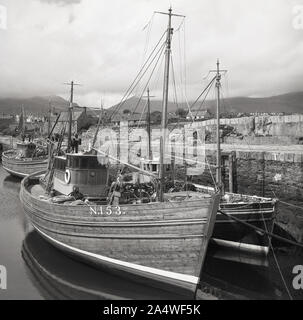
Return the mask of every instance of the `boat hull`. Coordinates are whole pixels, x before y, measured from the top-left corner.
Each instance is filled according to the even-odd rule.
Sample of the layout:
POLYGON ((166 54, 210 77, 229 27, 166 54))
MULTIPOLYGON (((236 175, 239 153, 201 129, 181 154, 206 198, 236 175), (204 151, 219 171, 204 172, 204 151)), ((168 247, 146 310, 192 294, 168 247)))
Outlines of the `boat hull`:
POLYGON ((118 216, 112 215, 96 215, 97 209, 87 206, 60 205, 39 199, 32 191, 37 182, 33 176, 24 179, 21 186, 20 197, 26 213, 36 230, 48 241, 58 248, 71 255, 86 262, 119 274, 130 276, 139 281, 149 281, 151 285, 168 288, 179 287, 192 294, 196 290, 207 249, 208 243, 212 233, 219 202, 218 195, 198 199, 134 205, 124 205, 118 208, 124 213, 118 216))
MULTIPOLYGON (((216 219, 214 230, 211 242, 223 247, 234 248, 245 251, 258 254, 267 254, 269 250, 271 239, 268 235, 255 230, 254 228, 258 228, 270 233, 272 233, 276 216, 276 200, 268 198, 229 193, 225 193, 228 197, 241 199, 239 202, 228 202, 230 201, 221 202, 219 208, 229 216, 224 215, 218 212, 216 219), (251 226, 244 225, 246 223, 250 224, 251 226)), ((195 186, 199 192, 213 193, 214 192, 213 188, 206 187, 201 185, 195 184, 195 186)))
POLYGON ((2 157, 2 165, 5 170, 11 175, 19 178, 23 178, 34 173, 39 172, 40 172, 47 169, 48 163, 48 162, 47 158, 31 159, 19 159, 8 157, 9 151, 5 152, 3 152, 2 157))
POLYGON ((218 245, 242 250, 254 253, 267 254, 269 250, 271 238, 267 234, 259 232, 252 228, 253 227, 261 229, 266 231, 272 234, 275 218, 275 204, 271 202, 267 202, 263 203, 246 205, 244 211, 239 205, 233 204, 227 206, 221 205, 220 209, 224 212, 230 215, 230 218, 218 212, 213 234, 212 241, 218 245), (250 224, 252 227, 246 225, 234 220, 233 217, 242 221, 242 222, 250 224))
POLYGON ((39 289, 39 291, 46 299, 65 300, 122 300, 127 299, 144 300, 183 299, 187 297, 179 294, 176 290, 172 293, 154 288, 145 283, 142 285, 129 280, 114 276, 107 272, 103 272, 97 269, 73 260, 52 246, 41 238, 37 232, 33 231, 28 233, 23 243, 22 250, 22 256, 25 262, 32 280, 39 289))

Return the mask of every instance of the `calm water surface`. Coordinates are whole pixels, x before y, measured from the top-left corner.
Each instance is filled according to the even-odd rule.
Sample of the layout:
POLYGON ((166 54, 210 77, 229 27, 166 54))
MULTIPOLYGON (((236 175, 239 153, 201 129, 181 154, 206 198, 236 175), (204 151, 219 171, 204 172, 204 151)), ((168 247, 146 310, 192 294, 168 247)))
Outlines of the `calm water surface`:
MULTIPOLYGON (((147 299, 181 299, 185 297, 149 287, 97 270, 86 265, 75 261, 66 256, 43 240, 31 227, 24 215, 19 199, 20 180, 10 177, 0 166, 0 265, 4 265, 7 269, 8 275, 7 290, 0 290, 0 300, 13 299, 147 299)), ((202 278, 202 289, 220 298, 233 299, 289 299, 289 295, 284 286, 272 255, 265 259, 242 255, 237 252, 229 252, 211 247, 208 253, 202 278)), ((275 250, 283 276, 293 299, 303 299, 303 290, 297 291, 292 288, 292 269, 294 265, 303 264, 303 255, 302 251, 290 247, 275 250)))

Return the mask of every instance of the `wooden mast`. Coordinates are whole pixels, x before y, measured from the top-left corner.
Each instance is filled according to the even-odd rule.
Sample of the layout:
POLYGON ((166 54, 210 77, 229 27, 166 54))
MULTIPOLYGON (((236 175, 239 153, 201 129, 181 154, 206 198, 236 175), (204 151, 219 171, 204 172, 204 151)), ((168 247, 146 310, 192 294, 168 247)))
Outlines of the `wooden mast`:
POLYGON ((72 131, 73 112, 74 98, 74 86, 80 86, 80 84, 77 84, 73 82, 75 81, 71 81, 71 83, 64 83, 66 84, 70 86, 71 86, 70 99, 70 103, 68 111, 68 145, 67 152, 71 152, 72 147, 71 149, 72 131))
POLYGON ((25 134, 25 119, 26 121, 25 116, 25 112, 23 103, 21 107, 22 113, 22 123, 21 136, 24 136, 25 134))
POLYGON ((152 160, 152 156, 151 139, 151 111, 150 98, 155 97, 150 95, 150 90, 148 87, 147 92, 147 113, 146 120, 147 124, 148 142, 148 159, 151 160, 152 160))
POLYGON ((170 6, 168 13, 160 12, 155 12, 158 13, 168 15, 168 23, 166 43, 165 60, 164 82, 163 87, 163 95, 162 116, 162 120, 161 129, 162 131, 160 139, 160 160, 159 177, 160 181, 159 196, 159 201, 163 202, 164 184, 165 172, 164 168, 165 164, 166 138, 167 124, 167 112, 168 100, 169 78, 170 67, 171 47, 171 43, 173 31, 171 24, 172 16, 183 17, 182 15, 172 14, 172 9, 170 6))
POLYGON ((92 145, 92 148, 91 149, 93 150, 97 141, 98 133, 99 133, 100 125, 102 124, 103 127, 103 103, 101 99, 101 107, 100 111, 99 118, 96 131, 94 137, 92 145))
POLYGON ((71 152, 71 146, 72 128, 72 116, 73 104, 74 86, 74 81, 72 81, 70 85, 71 85, 71 90, 70 103, 68 115, 69 119, 68 128, 68 146, 67 151, 70 152, 71 152))
POLYGON ((169 85, 170 58, 171 54, 171 38, 173 30, 172 30, 171 26, 172 8, 169 8, 168 19, 167 37, 166 41, 165 62, 164 80, 163 89, 163 94, 162 117, 162 121, 161 128, 162 130, 160 140, 160 165, 159 170, 160 186, 160 190, 159 199, 162 203, 164 199, 163 195, 164 191, 164 184, 165 172, 164 167, 165 157, 166 143, 165 145, 166 140, 167 118, 168 93, 169 85))
POLYGON ((51 110, 52 112, 51 103, 51 99, 49 99, 49 105, 48 120, 48 137, 50 136, 51 128, 51 110))
POLYGON ((220 79, 221 81, 220 67, 219 60, 217 60, 217 74, 216 79, 217 99, 217 147, 217 170, 216 175, 217 185, 219 189, 220 193, 222 190, 222 172, 221 159, 221 155, 220 126, 220 79))
POLYGON ((150 91, 148 87, 147 92, 147 99, 148 97, 147 106, 147 123, 148 141, 148 155, 150 161, 152 159, 151 150, 151 122, 150 105, 150 91))
POLYGON ((216 175, 217 189, 221 194, 224 190, 223 191, 222 174, 221 153, 221 144, 220 123, 220 109, 221 105, 220 99, 221 79, 221 72, 225 73, 228 71, 226 70, 220 70, 220 63, 218 58, 217 63, 217 69, 215 70, 211 70, 211 72, 215 72, 216 74, 216 91, 217 99, 216 110, 217 134, 217 154, 216 175))

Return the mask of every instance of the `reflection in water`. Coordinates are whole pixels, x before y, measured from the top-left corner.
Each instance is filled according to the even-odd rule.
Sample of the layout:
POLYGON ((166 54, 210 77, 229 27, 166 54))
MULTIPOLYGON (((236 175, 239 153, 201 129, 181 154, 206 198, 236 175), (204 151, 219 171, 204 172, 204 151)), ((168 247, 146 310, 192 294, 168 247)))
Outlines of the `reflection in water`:
POLYGON ((13 193, 19 192, 20 188, 20 184, 21 180, 20 178, 14 177, 10 175, 9 175, 7 176, 6 176, 2 183, 3 185, 3 189, 11 191, 15 192, 13 193))
POLYGON ((184 299, 184 296, 149 287, 106 273, 74 260, 65 255, 41 238, 37 232, 33 231, 27 235, 23 243, 22 254, 24 260, 30 272, 30 277, 41 293, 47 299, 99 299, 103 300, 112 299, 184 299))
MULTIPOLYGON (((290 299, 280 274, 272 252, 270 252, 267 258, 259 255, 254 256, 250 254, 249 259, 245 254, 241 255, 237 250, 224 250, 211 246, 208 251, 202 277, 202 281, 211 285, 213 291, 216 291, 221 298, 234 299, 290 299)), ((303 264, 303 251, 290 246, 283 248, 275 248, 275 254, 279 264, 279 267, 285 280, 287 286, 293 299, 303 299, 303 291, 294 290, 292 286, 293 276, 292 270, 295 265, 303 264)))
MULTIPOLYGON (((37 232, 33 231, 26 236, 23 244, 22 255, 30 272, 30 277, 44 298, 49 299, 155 299, 184 299, 183 295, 175 294, 133 282, 133 281, 118 277, 73 260, 41 238, 37 232)), ((221 299, 289 299, 271 255, 267 258, 259 256, 245 260, 245 254, 241 254, 237 251, 229 251, 211 247, 208 253, 203 272, 201 284, 202 291, 209 293, 221 299)), ((281 267, 289 287, 293 276, 290 269, 298 262, 294 259, 290 261, 288 255, 284 256, 280 254, 281 267)), ((293 299, 302 299, 302 293, 296 292, 290 288, 293 299)))

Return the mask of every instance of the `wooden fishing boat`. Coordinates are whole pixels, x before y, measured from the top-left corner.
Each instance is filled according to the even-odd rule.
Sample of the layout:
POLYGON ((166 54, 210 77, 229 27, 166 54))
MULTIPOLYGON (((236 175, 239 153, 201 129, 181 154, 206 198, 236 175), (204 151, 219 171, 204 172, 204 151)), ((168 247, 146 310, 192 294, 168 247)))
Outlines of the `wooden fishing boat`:
MULTIPOLYGON (((218 212, 211 242, 217 245, 232 248, 236 248, 247 252, 264 254, 268 254, 269 251, 271 238, 267 234, 255 231, 252 227, 256 227, 262 229, 267 232, 272 233, 274 228, 276 213, 276 199, 231 193, 226 192, 220 202, 219 209, 225 213, 224 215, 220 212, 218 212), (250 226, 246 225, 247 222, 250 226)), ((215 192, 215 189, 195 184, 196 190, 204 193, 207 192, 211 194, 215 192)))
MULTIPOLYGON (((163 193, 163 185, 165 170, 164 158, 165 138, 160 145, 160 172, 158 176, 145 172, 154 178, 159 186, 156 197, 136 196, 120 204, 123 183, 119 174, 116 183, 108 185, 109 169, 106 156, 101 156, 93 152, 82 154, 71 153, 71 136, 72 126, 69 120, 68 133, 68 153, 59 156, 60 141, 44 180, 39 179, 40 173, 36 173, 25 178, 21 185, 20 198, 26 214, 37 231, 48 241, 65 252, 88 263, 105 268, 120 275, 125 274, 132 277, 137 281, 142 280, 156 286, 164 286, 166 290, 179 288, 193 297, 196 293, 209 241, 212 234, 219 203, 219 194, 210 195, 197 192, 183 192, 163 193)), ((168 11, 169 23, 167 31, 163 105, 162 116, 162 132, 166 132, 170 53, 172 30, 171 26, 172 10, 168 11)), ((70 120, 73 106, 73 94, 74 82, 71 83, 70 120)))
POLYGON ((220 128, 221 86, 221 75, 227 70, 220 70, 219 60, 217 60, 217 69, 210 72, 215 72, 216 76, 212 81, 215 81, 217 101, 217 115, 216 123, 217 138, 216 187, 211 189, 207 186, 194 184, 195 188, 201 192, 213 193, 218 190, 221 194, 220 209, 224 214, 218 212, 212 240, 218 245, 239 249, 255 253, 267 254, 269 251, 271 239, 266 233, 261 233, 253 228, 257 227, 267 232, 272 233, 276 215, 276 199, 254 196, 244 195, 231 192, 225 192, 222 176, 221 136, 220 128))
POLYGON ((131 275, 139 276, 177 286, 194 292, 199 281, 200 274, 207 248, 208 242, 211 237, 219 201, 218 195, 210 196, 197 193, 173 193, 165 196, 168 201, 143 204, 109 206, 105 203, 86 205, 59 204, 51 202, 51 198, 44 198, 46 192, 39 183, 39 173, 27 177, 22 181, 20 197, 26 213, 36 230, 47 240, 62 250, 88 262, 106 267, 114 271, 123 271, 131 275))
POLYGON ((2 152, 2 164, 4 169, 10 174, 17 177, 22 178, 28 175, 47 169, 48 161, 48 155, 46 146, 40 141, 35 142, 31 141, 26 142, 25 139, 26 134, 25 113, 22 105, 22 111, 20 117, 19 127, 17 128, 23 141, 17 143, 17 146, 13 149, 6 151, 2 152))
POLYGON ((36 149, 36 145, 32 143, 17 143, 17 149, 10 150, 2 152, 2 165, 5 170, 10 174, 17 177, 22 178, 28 175, 47 169, 48 162, 48 158, 46 155, 38 156, 32 156, 36 149), (31 156, 28 156, 30 152, 31 156))

